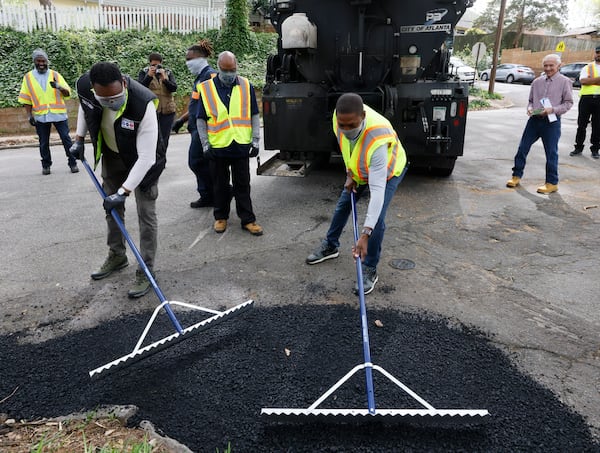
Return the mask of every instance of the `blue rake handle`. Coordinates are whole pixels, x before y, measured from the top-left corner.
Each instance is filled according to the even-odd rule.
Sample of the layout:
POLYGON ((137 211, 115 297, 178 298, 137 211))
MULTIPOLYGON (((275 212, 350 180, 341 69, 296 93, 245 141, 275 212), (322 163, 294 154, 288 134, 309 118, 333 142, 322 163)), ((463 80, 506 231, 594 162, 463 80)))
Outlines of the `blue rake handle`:
MULTIPOLYGON (((370 414, 375 414, 375 402, 372 369, 373 365, 371 361, 369 341, 368 325, 364 292, 362 266, 360 256, 356 260, 358 290, 358 294, 360 305, 361 324, 363 345, 363 352, 365 369, 367 393, 368 409, 370 414)), ((358 230, 358 226, 355 195, 352 190, 350 193, 352 209, 353 226, 355 243, 359 240, 358 230)))
MULTIPOLYGON (((156 294, 163 306, 173 325, 179 334, 183 334, 183 329, 172 310, 167 300, 160 289, 157 283, 127 231, 124 224, 116 210, 113 208, 110 212, 113 218, 121 231, 145 274, 152 286, 156 294)), ((81 161, 101 196, 106 198, 106 193, 100 184, 95 174, 85 159, 82 159, 81 161)))

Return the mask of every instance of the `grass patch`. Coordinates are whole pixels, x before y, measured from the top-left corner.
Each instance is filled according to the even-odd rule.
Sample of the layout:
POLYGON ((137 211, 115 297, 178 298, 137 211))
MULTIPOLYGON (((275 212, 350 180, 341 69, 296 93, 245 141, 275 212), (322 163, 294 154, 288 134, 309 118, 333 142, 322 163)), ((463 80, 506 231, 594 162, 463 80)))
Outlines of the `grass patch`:
POLYGON ((488 92, 490 91, 481 89, 482 88, 472 86, 469 90, 469 95, 473 97, 484 99, 492 99, 499 100, 503 99, 503 96, 497 93, 490 93, 488 92))

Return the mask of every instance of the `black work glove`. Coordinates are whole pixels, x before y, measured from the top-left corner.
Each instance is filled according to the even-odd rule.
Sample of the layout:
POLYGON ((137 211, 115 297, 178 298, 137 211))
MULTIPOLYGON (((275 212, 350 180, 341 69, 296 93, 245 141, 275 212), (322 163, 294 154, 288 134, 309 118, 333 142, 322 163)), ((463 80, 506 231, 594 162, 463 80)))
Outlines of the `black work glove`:
POLYGON ((76 140, 73 144, 69 150, 69 154, 74 158, 82 161, 85 160, 84 157, 84 143, 85 142, 76 140))
POLYGON ((172 131, 176 133, 178 133, 183 126, 183 125, 185 122, 185 121, 181 119, 176 119, 178 120, 175 120, 172 126, 172 131))
POLYGON ((104 199, 103 206, 106 212, 108 213, 114 208, 123 207, 125 203, 127 195, 119 195, 118 193, 114 193, 114 194, 106 196, 104 199))
POLYGON ((50 83, 49 83, 52 88, 57 89, 59 86, 56 81, 52 80, 54 81, 50 81, 50 83))
POLYGON ((215 154, 213 148, 210 147, 203 151, 203 155, 204 159, 211 160, 212 160, 215 158, 215 154))
POLYGON ((255 146, 251 146, 250 148, 249 155, 250 158, 257 157, 259 154, 259 147, 255 146))
POLYGON ((34 117, 32 116, 34 115, 30 115, 28 119, 29 122, 31 126, 35 126, 36 125, 36 121, 34 117))

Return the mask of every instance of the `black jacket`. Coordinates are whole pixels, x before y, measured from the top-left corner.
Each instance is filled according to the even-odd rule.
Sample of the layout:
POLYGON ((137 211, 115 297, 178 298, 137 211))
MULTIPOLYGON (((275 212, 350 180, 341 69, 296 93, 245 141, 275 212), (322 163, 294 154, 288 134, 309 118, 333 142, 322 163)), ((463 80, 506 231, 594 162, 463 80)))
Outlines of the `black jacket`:
MULTIPOLYGON (((127 103, 123 114, 114 122, 115 135, 120 157, 128 170, 132 168, 138 157, 136 141, 139 125, 145 114, 148 102, 157 98, 150 90, 131 78, 127 76, 125 77, 128 93, 127 103)), ((88 72, 77 80, 76 85, 77 91, 95 152, 96 162, 101 154, 109 149, 103 140, 99 155, 97 147, 98 139, 101 134, 101 124, 103 108, 94 97, 88 72)), ((143 192, 156 183, 166 164, 166 151, 159 131, 156 149, 156 161, 147 173, 140 184, 140 188, 143 192)))

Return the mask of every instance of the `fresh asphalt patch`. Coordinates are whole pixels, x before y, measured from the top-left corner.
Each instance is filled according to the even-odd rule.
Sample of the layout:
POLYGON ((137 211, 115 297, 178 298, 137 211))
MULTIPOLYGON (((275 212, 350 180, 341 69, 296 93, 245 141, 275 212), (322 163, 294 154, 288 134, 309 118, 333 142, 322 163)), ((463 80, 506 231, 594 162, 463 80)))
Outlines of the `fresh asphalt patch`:
MULTIPOLYGON (((0 337, 0 404, 0 411, 16 419, 34 419, 92 410, 105 405, 134 405, 140 408, 132 423, 147 419, 168 436, 199 452, 212 452, 231 446, 234 452, 304 452, 327 451, 379 452, 390 451, 538 451, 582 452, 600 451, 582 417, 560 402, 553 393, 519 371, 505 354, 481 333, 440 318, 382 310, 368 310, 372 359, 438 409, 487 409, 490 413, 487 425, 437 427, 433 418, 428 427, 418 426, 411 417, 394 418, 392 425, 375 423, 352 425, 316 422, 309 417, 304 424, 283 425, 259 415, 262 407, 306 408, 364 358, 358 306, 344 305, 257 307, 126 368, 91 381, 87 372, 131 352, 151 313, 120 318, 94 328, 69 334, 40 344, 27 344, 25 331, 0 337)), ((364 373, 358 372, 321 406, 330 408, 367 408, 364 373)), ((404 409, 421 407, 379 373, 374 373, 375 397, 377 408, 404 409)), ((172 333, 166 315, 161 315, 152 332, 153 340, 172 333)), ((200 321, 195 313, 187 312, 178 316, 184 326, 200 321)))

